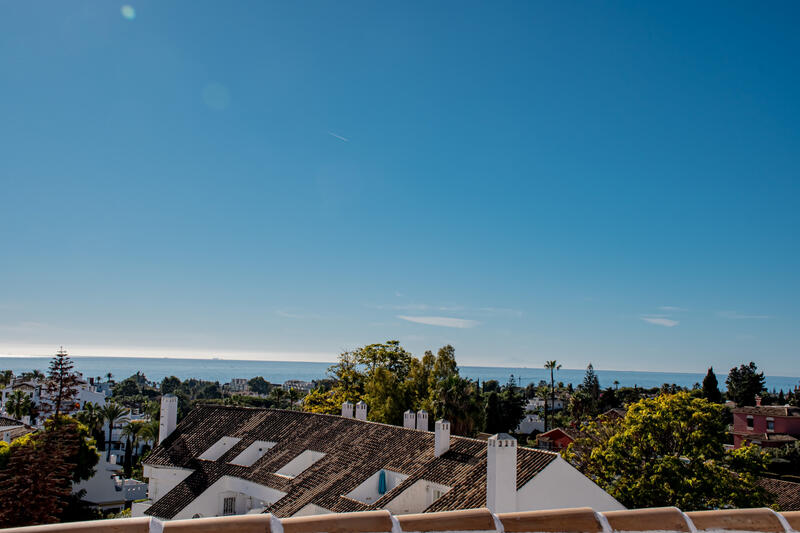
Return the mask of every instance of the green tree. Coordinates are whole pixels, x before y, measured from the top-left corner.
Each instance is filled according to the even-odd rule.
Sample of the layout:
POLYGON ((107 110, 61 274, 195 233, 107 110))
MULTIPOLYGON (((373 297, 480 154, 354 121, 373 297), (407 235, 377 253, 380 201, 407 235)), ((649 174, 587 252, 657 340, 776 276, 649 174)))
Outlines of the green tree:
MULTIPOLYGON (((88 427, 90 433, 97 443, 104 443, 103 434, 103 417, 100 406, 92 402, 88 402, 84 405, 83 409, 76 414, 77 419, 88 427)), ((106 449, 104 445, 102 449, 106 449)))
POLYGON ((461 377, 456 373, 438 382, 436 391, 435 414, 437 419, 447 419, 451 424, 451 430, 454 435, 473 436, 483 427, 483 416, 484 408, 480 399, 479 388, 475 382, 461 377))
POLYGON ((174 394, 178 389, 181 385, 180 379, 174 376, 164 377, 160 386, 160 392, 163 394, 174 394))
POLYGON ((629 406, 626 417, 616 420, 592 421, 583 427, 583 436, 570 445, 565 455, 570 462, 624 505, 631 508, 673 506, 686 510, 713 509, 731 507, 758 507, 769 503, 769 496, 757 483, 757 473, 764 470, 764 455, 756 448, 747 446, 731 452, 725 451, 726 427, 723 418, 723 406, 693 396, 687 391, 642 400, 629 406))
POLYGON ((712 367, 710 367, 702 383, 702 394, 704 398, 713 403, 720 403, 722 398, 718 385, 718 381, 712 367))
POLYGON ((755 405, 755 396, 761 394, 765 389, 765 378, 763 372, 758 372, 757 366, 753 361, 747 365, 743 364, 730 370, 729 374, 726 380, 728 399, 734 401, 739 406, 750 406, 755 405))
POLYGON ((112 435, 113 427, 117 420, 128 413, 128 409, 110 400, 105 406, 101 407, 101 413, 104 421, 108 422, 108 437, 106 449, 107 453, 106 460, 110 462, 110 455, 112 443, 112 435))
POLYGON ((123 469, 127 478, 131 478, 132 467, 135 460, 134 456, 134 452, 142 435, 145 425, 143 421, 130 421, 123 429, 122 434, 126 439, 126 445, 123 463, 123 469))
POLYGON ((486 423, 485 430, 487 433, 494 434, 507 431, 507 428, 503 429, 502 410, 501 412, 500 396, 496 390, 492 390, 486 395, 485 416, 486 423))
POLYGON ((11 384, 14 378, 13 370, 4 370, 0 372, 0 389, 6 387, 11 384))
POLYGON ((589 394, 594 402, 598 401, 600 393, 600 387, 598 378, 591 362, 588 364, 582 385, 583 389, 589 394))
POLYGON ((525 409, 525 399, 520 389, 515 384, 512 377, 504 387, 499 395, 500 403, 502 432, 511 432, 515 431, 524 415, 525 409))
POLYGON ((27 394, 20 390, 15 390, 7 397, 6 404, 6 410, 14 419, 21 420, 24 416, 32 414, 31 413, 32 406, 30 397, 27 394))
POLYGON ((260 376, 252 378, 248 381, 248 385, 251 391, 256 393, 265 395, 269 393, 272 387, 270 383, 260 376))
POLYGON ((50 401, 52 402, 53 414, 55 418, 59 417, 62 409, 69 408, 74 399, 77 392, 78 378, 77 373, 73 371, 74 365, 67 353, 62 347, 55 355, 50 363, 49 370, 49 379, 46 386, 50 401))
MULTIPOLYGON (((555 360, 549 360, 551 361, 546 361, 544 367, 550 371, 550 385, 551 401, 550 406, 554 413, 555 398, 554 372, 561 369, 561 365, 555 360)), ((548 412, 546 403, 545 401, 544 414, 544 426, 546 432, 548 429, 548 412)))

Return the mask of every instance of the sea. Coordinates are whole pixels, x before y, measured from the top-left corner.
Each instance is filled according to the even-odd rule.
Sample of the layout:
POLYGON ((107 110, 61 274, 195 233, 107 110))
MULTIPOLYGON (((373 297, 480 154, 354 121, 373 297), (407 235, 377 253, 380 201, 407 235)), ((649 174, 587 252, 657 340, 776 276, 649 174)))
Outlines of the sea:
MULTIPOLYGON (((161 381, 164 377, 175 376, 182 380, 192 378, 223 383, 228 382, 233 378, 249 378, 259 376, 270 382, 279 384, 291 379, 311 381, 327 377, 327 370, 334 362, 260 361, 246 360, 133 357, 106 357, 74 356, 75 369, 87 377, 106 376, 110 371, 115 380, 120 380, 141 371, 150 381, 161 381)), ((666 383, 689 387, 702 382, 705 374, 695 373, 627 371, 595 369, 602 388, 611 387, 616 380, 621 387, 634 386, 646 388, 659 387, 666 383)), ((506 383, 512 377, 521 386, 549 379, 549 371, 543 368, 518 367, 459 366, 461 375, 470 379, 491 380, 506 383)), ((46 372, 50 357, 0 357, 0 370, 11 369, 16 375, 36 369, 46 372)), ((800 377, 766 376, 766 386, 768 390, 792 390, 800 384, 800 377)), ((555 373, 556 382, 577 385, 583 381, 585 369, 562 369, 555 373)), ((725 373, 718 373, 717 377, 721 389, 724 389, 725 373)))

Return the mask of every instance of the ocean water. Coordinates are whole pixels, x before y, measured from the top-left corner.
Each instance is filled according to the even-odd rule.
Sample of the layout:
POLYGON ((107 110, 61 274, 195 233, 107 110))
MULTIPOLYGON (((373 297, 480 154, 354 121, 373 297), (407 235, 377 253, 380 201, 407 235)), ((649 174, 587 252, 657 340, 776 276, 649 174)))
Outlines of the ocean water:
MULTIPOLYGON (((119 380, 141 371, 152 381, 159 381, 165 377, 173 375, 181 379, 195 378, 223 383, 235 378, 246 378, 261 376, 271 383, 281 383, 290 379, 309 381, 326 377, 327 370, 332 363, 305 362, 204 359, 97 357, 74 357, 75 368, 87 377, 101 376, 105 379, 106 373, 111 372, 115 379, 119 380)), ((620 386, 658 387, 665 383, 672 383, 689 387, 702 381, 705 374, 606 370, 595 369, 602 388, 613 386, 614 381, 618 381, 620 386)), ((483 381, 491 378, 505 384, 512 374, 521 386, 549 379, 549 372, 543 368, 460 366, 462 376, 483 381)), ((16 374, 37 369, 46 372, 50 357, 0 357, 0 370, 11 369, 16 374)), ((767 376, 766 381, 767 388, 787 391, 800 384, 800 377, 767 376)), ((556 381, 577 385, 582 382, 585 369, 562 369, 556 372, 556 381)), ((725 374, 717 374, 720 387, 724 388, 725 374)))

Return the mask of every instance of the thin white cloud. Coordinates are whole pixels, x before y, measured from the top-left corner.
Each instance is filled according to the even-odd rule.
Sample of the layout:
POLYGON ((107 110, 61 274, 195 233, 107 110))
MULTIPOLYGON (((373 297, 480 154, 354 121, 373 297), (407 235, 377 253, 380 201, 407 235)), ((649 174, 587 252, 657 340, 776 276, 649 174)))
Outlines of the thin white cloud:
POLYGON ((742 320, 753 319, 762 320, 772 318, 768 315, 751 315, 739 313, 735 311, 721 311, 717 313, 720 317, 733 320, 742 320))
POLYGON ((313 314, 304 314, 288 312, 288 311, 279 310, 274 312, 277 315, 285 318, 298 319, 313 319, 320 318, 319 315, 313 314))
POLYGON ((675 312, 683 312, 688 310, 685 308, 680 307, 676 306, 660 306, 658 309, 662 311, 675 312))
POLYGON ((349 139, 337 134, 330 131, 328 131, 328 134, 344 142, 349 142, 349 139))
POLYGON ((448 317, 432 316, 412 316, 398 315, 397 318, 410 322, 429 325, 462 329, 471 328, 479 325, 479 322, 472 320, 448 317))
POLYGON ((674 327, 678 325, 679 321, 667 318, 661 317, 639 317, 644 321, 654 325, 657 325, 665 327, 674 327))

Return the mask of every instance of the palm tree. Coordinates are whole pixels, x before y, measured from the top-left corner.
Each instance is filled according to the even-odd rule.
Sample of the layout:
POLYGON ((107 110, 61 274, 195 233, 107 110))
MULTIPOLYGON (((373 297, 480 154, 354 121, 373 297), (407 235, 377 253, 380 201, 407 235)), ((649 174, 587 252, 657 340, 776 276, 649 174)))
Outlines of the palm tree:
POLYGON ((102 443, 103 439, 102 425, 104 420, 101 408, 95 403, 87 402, 82 410, 78 412, 76 416, 80 422, 88 426, 91 434, 98 443, 102 443))
POLYGON ((45 377, 44 373, 37 369, 36 369, 32 371, 31 375, 34 381, 40 381, 44 379, 45 377))
MULTIPOLYGON (((550 371, 551 379, 551 409, 554 413, 555 398, 554 379, 554 371, 560 370, 561 366, 556 360, 549 360, 551 361, 546 361, 544 367, 550 371)), ((545 413, 545 431, 547 431, 548 427, 547 406, 545 401, 544 411, 545 413)))
POLYGON ((12 370, 5 370, 0 373, 0 388, 4 388, 10 384, 13 381, 14 375, 12 370))
POLYGON ((25 416, 31 414, 31 400, 29 396, 20 390, 17 390, 10 394, 6 402, 6 411, 15 419, 20 420, 25 416))
POLYGON ((126 444, 124 464, 125 475, 128 479, 131 475, 132 467, 134 460, 133 453, 140 438, 144 424, 142 421, 131 421, 122 429, 122 435, 126 437, 126 444))
POLYGON ((618 390, 619 382, 618 380, 614 380, 613 385, 614 383, 615 389, 615 391, 618 390))
POLYGON ((103 420, 108 422, 107 460, 110 461, 110 457, 113 425, 121 417, 128 413, 128 410, 118 404, 109 401, 105 406, 100 408, 103 420))
POLYGON ((106 375, 108 381, 110 382, 112 380, 113 374, 110 372, 109 371, 106 375))
POLYGON ((146 442, 152 442, 154 447, 157 442, 159 435, 159 420, 151 420, 150 422, 144 423, 140 435, 141 439, 146 442))

